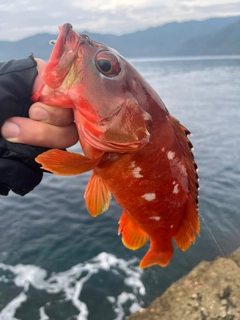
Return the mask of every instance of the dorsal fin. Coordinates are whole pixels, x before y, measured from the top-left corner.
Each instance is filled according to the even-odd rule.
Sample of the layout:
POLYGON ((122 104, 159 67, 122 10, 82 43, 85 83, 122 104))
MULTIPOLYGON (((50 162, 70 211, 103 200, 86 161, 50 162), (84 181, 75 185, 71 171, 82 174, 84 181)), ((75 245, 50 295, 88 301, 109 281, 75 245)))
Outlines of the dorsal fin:
POLYGON ((186 203, 184 216, 180 225, 174 237, 179 248, 185 251, 195 240, 195 231, 199 236, 200 227, 200 223, 198 215, 198 191, 199 187, 198 183, 197 166, 194 160, 194 157, 192 153, 192 145, 187 136, 190 132, 186 128, 180 124, 178 120, 171 116, 171 119, 175 133, 178 138, 178 142, 184 155, 185 162, 185 166, 187 171, 188 177, 188 181, 189 193, 187 203, 186 203))

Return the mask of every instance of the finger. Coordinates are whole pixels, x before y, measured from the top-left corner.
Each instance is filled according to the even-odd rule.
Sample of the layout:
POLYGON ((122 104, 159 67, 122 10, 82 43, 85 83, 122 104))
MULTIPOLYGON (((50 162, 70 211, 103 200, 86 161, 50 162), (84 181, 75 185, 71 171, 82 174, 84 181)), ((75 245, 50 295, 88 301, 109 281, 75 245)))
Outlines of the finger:
POLYGON ((29 117, 33 120, 41 121, 47 123, 58 126, 64 126, 68 125, 72 123, 74 119, 72 109, 68 108, 59 107, 53 106, 49 106, 39 102, 36 102, 30 107, 29 112, 29 117))
POLYGON ((12 117, 6 121, 3 125, 1 129, 1 133, 3 137, 7 140, 11 142, 29 144, 29 145, 46 147, 49 148, 61 148, 59 149, 67 148, 75 144, 78 140, 78 136, 76 127, 74 123, 66 126, 60 127, 37 121, 32 120, 27 118, 16 117, 12 117))

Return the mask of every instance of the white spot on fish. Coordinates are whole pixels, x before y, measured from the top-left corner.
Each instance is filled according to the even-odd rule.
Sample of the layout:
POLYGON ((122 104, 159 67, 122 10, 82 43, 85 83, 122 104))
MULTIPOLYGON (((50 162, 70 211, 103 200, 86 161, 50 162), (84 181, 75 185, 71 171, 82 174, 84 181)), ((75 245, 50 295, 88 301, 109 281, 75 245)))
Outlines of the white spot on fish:
POLYGON ((167 154, 168 159, 171 160, 174 158, 175 154, 175 152, 169 151, 167 154))
POLYGON ((108 158, 110 161, 115 161, 119 159, 119 154, 113 153, 111 153, 108 158))
POLYGON ((178 189, 178 186, 180 185, 176 184, 173 189, 173 193, 178 194, 179 190, 178 189))
POLYGON ((136 178, 141 178, 144 176, 140 174, 141 168, 139 167, 135 167, 137 168, 134 168, 132 172, 135 179, 136 178))
POLYGON ((163 148, 160 150, 164 152, 165 150, 165 148, 163 148))
POLYGON ((149 219, 158 221, 162 218, 161 217, 157 216, 151 216, 153 217, 149 217, 149 219))
POLYGON ((132 85, 134 89, 137 89, 137 83, 135 79, 133 77, 132 80, 132 85))
POLYGON ((176 181, 173 181, 173 185, 177 184, 176 183, 176 181))
POLYGON ((186 192, 188 192, 188 176, 187 171, 185 166, 176 155, 170 162, 171 166, 172 175, 177 179, 176 181, 180 182, 181 189, 182 189, 186 192))
POLYGON ((135 168, 135 161, 131 161, 130 164, 129 168, 135 168))
POLYGON ((171 225, 170 228, 173 228, 173 225, 171 225))
POLYGON ((147 121, 151 120, 152 119, 150 115, 151 114, 149 114, 146 112, 144 112, 143 115, 142 115, 144 120, 147 121))
POLYGON ((152 201, 156 198, 156 194, 154 193, 147 193, 145 194, 141 197, 148 201, 152 201))

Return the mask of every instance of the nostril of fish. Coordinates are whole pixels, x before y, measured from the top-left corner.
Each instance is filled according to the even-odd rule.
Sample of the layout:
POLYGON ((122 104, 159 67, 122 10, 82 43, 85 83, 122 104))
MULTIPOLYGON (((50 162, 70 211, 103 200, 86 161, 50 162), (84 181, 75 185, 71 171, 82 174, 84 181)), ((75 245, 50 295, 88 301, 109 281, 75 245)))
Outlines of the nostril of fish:
POLYGON ((84 34, 80 34, 80 36, 81 36, 85 39, 90 43, 91 41, 90 37, 88 35, 84 34))

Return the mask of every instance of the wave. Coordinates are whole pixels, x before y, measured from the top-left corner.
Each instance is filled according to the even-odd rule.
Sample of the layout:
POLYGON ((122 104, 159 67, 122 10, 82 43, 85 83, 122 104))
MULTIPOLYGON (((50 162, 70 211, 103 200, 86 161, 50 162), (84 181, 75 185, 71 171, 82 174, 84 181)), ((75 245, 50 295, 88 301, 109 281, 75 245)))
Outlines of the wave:
MULTIPOLYGON (((124 279, 125 290, 115 295, 114 290, 110 290, 112 294, 105 297, 110 304, 115 315, 115 320, 123 320, 125 313, 125 305, 127 304, 131 313, 140 309, 142 303, 141 296, 145 296, 145 288, 141 280, 142 270, 135 266, 137 262, 135 258, 129 261, 117 258, 114 255, 103 252, 92 259, 82 264, 78 264, 63 272, 53 274, 48 277, 47 271, 35 265, 28 265, 18 264, 14 266, 0 263, 0 282, 11 285, 15 285, 16 288, 22 288, 22 291, 9 302, 5 306, 0 313, 0 320, 17 320, 16 313, 22 305, 31 299, 32 288, 41 292, 41 296, 46 296, 42 299, 43 303, 38 307, 39 320, 49 320, 48 310, 52 303, 56 308, 56 298, 58 303, 70 302, 77 312, 74 315, 74 319, 81 320, 87 320, 90 312, 86 303, 79 298, 85 286, 94 275, 100 275, 100 272, 104 271, 108 272, 108 277, 120 278, 124 279), (46 303, 46 299, 49 295, 57 297, 54 299, 49 299, 46 303)), ((73 315, 69 314, 68 317, 72 317, 73 315)))

